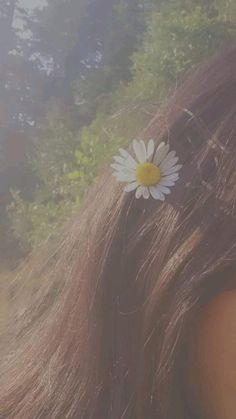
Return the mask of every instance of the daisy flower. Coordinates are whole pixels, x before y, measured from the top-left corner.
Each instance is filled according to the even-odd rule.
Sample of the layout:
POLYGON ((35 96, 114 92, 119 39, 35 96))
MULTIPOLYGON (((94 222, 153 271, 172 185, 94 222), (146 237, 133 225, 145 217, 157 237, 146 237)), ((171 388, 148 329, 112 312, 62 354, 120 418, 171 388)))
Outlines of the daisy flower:
POLYGON ((151 138, 146 146, 143 140, 138 140, 134 139, 132 144, 136 159, 132 157, 129 152, 121 148, 119 149, 120 155, 114 157, 115 163, 111 164, 111 166, 115 171, 113 174, 117 181, 126 182, 127 184, 124 189, 127 192, 136 190, 135 194, 136 198, 142 197, 147 200, 151 195, 155 199, 163 201, 165 200, 165 196, 171 193, 170 187, 174 186, 179 177, 178 173, 182 166, 179 164, 175 164, 179 161, 175 151, 169 151, 169 145, 161 141, 155 152, 154 147, 154 142, 151 138))

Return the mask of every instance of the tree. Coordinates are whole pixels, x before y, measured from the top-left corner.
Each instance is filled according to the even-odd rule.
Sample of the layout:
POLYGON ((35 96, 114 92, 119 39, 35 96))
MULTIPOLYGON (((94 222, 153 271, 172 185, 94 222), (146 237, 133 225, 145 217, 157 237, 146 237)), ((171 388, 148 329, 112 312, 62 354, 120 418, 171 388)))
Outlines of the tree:
MULTIPOLYGON (((235 40, 236 30, 235 22, 232 18, 233 4, 230 0, 219 1, 187 0, 147 0, 144 7, 144 2, 139 2, 145 12, 146 32, 139 31, 139 15, 137 11, 137 22, 129 26, 129 18, 124 18, 127 2, 117 2, 116 19, 126 23, 134 36, 134 42, 128 52, 122 49, 122 40, 119 51, 124 59, 120 60, 118 51, 107 47, 105 36, 103 46, 107 55, 106 65, 100 68, 106 69, 104 73, 95 67, 76 92, 80 116, 82 107, 87 106, 89 111, 93 109, 93 120, 89 122, 90 112, 87 126, 80 125, 78 130, 69 130, 67 125, 52 124, 53 118, 51 113, 49 119, 48 133, 44 133, 32 164, 40 181, 32 203, 22 200, 19 196, 15 196, 15 206, 12 211, 12 219, 16 221, 23 215, 27 227, 24 238, 36 249, 39 242, 50 233, 54 235, 63 219, 78 209, 83 199, 84 192, 95 179, 101 167, 108 162, 121 144, 130 141, 153 116, 169 90, 176 86, 185 72, 194 67, 210 54, 235 40)), ((119 22, 114 27, 114 33, 108 24, 110 39, 115 39, 119 22)), ((73 84, 71 84, 71 96, 73 93, 73 84)))
POLYGON ((188 70, 192 68, 209 55, 216 51, 224 45, 232 42, 235 37, 235 25, 219 12, 227 5, 225 4, 218 7, 216 2, 209 2, 186 0, 171 1, 163 5, 161 9, 151 14, 148 24, 147 32, 144 39, 143 48, 132 56, 133 65, 133 79, 127 91, 128 95, 134 95, 139 91, 143 100, 151 100, 154 98, 162 98, 170 87, 178 83, 178 79, 188 70))

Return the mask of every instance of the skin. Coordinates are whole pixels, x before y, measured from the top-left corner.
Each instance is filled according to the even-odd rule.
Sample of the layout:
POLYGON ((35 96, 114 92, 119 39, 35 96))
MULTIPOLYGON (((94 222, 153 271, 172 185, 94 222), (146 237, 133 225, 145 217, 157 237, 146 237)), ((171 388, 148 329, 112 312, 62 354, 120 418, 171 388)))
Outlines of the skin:
POLYGON ((202 408, 204 419, 236 419, 236 290, 223 293, 213 299, 204 310, 202 314, 193 340, 190 369, 193 374, 193 379, 195 390, 195 394, 198 402, 202 408))

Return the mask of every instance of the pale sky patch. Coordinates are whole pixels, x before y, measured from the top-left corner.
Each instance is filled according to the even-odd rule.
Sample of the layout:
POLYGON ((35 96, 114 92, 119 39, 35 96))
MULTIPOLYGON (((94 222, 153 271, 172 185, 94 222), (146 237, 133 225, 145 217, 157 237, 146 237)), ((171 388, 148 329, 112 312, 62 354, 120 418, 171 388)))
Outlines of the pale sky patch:
POLYGON ((37 8, 41 9, 47 6, 47 4, 48 4, 46 0, 19 0, 19 2, 18 2, 20 6, 28 9, 32 9, 37 8))

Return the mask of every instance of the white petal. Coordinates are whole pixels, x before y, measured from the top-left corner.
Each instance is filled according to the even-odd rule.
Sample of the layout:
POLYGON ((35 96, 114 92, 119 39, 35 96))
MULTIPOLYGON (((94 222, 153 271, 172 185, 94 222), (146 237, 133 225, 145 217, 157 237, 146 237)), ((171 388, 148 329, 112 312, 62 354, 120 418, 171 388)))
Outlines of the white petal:
POLYGON ((169 180, 166 178, 162 178, 159 183, 160 186, 168 186, 166 187, 174 186, 175 184, 175 182, 171 180, 169 180))
POLYGON ((128 151, 122 148, 120 148, 119 151, 121 155, 125 158, 129 157, 130 155, 128 151))
POLYGON ((118 182, 120 180, 120 176, 121 174, 117 172, 113 172, 112 175, 112 177, 113 175, 118 182))
POLYGON ((158 186, 150 186, 149 189, 151 194, 153 198, 159 200, 164 201, 165 199, 165 198, 164 194, 160 191, 158 186))
POLYGON ((138 182, 131 182, 133 183, 129 183, 124 189, 125 192, 129 192, 134 190, 139 186, 138 182))
POLYGON ((150 197, 150 193, 148 187, 145 187, 144 185, 143 190, 143 197, 144 199, 148 199, 150 197))
POLYGON ((160 189, 158 190, 164 194, 168 194, 167 195, 171 193, 171 190, 165 186, 163 186, 159 184, 158 184, 157 188, 160 189))
POLYGON ((119 156, 114 156, 113 158, 115 161, 116 162, 122 165, 126 164, 125 163, 125 159, 123 157, 119 156))
POLYGON ((147 148, 147 159, 148 159, 152 158, 154 151, 154 142, 152 138, 151 140, 149 140, 147 148))
POLYGON ((172 174, 179 171, 182 167, 182 165, 178 165, 174 166, 165 170, 164 169, 162 175, 165 176, 172 174))
POLYGON ((135 169, 136 169, 138 163, 135 160, 132 156, 129 156, 125 161, 125 165, 130 168, 135 169))
POLYGON ((132 173, 134 173, 134 170, 133 169, 128 167, 129 166, 123 166, 116 163, 109 165, 114 169, 118 171, 132 173))
POLYGON ((140 142, 136 140, 133 140, 132 145, 133 143, 133 147, 137 160, 141 163, 142 163, 146 161, 146 150, 145 145, 140 142))
POLYGON ((135 196, 138 200, 142 195, 143 193, 143 189, 144 187, 143 186, 139 186, 136 191, 135 196))
POLYGON ((122 157, 118 156, 115 157, 119 157, 121 160, 123 157, 123 164, 134 169, 136 168, 137 164, 137 163, 133 157, 132 157, 128 151, 122 148, 120 148, 119 151, 122 157))
POLYGON ((165 170, 173 166, 177 163, 179 159, 178 157, 172 158, 170 158, 169 160, 168 155, 165 160, 161 163, 160 168, 161 170, 165 170))
POLYGON ((134 175, 122 173, 120 172, 115 175, 117 176, 115 176, 118 181, 125 182, 132 182, 136 180, 134 175))
POLYGON ((166 157, 166 160, 168 158, 169 159, 170 158, 171 159, 175 157, 176 155, 176 151, 172 151, 174 150, 170 151, 166 157))
POLYGON ((158 165, 164 160, 168 153, 169 149, 169 145, 164 143, 163 144, 163 145, 157 149, 155 154, 154 161, 155 164, 158 165))
POLYGON ((125 167, 128 168, 132 169, 136 169, 137 163, 134 159, 130 156, 126 158, 119 156, 114 156, 113 159, 114 159, 116 163, 120 164, 125 167))
POLYGON ((178 173, 174 173, 174 174, 169 175, 165 177, 162 177, 161 181, 167 181, 165 180, 172 181, 177 181, 179 179, 179 175, 178 173))
POLYGON ((147 153, 146 146, 143 140, 140 140, 140 145, 142 150, 142 154, 145 162, 147 159, 147 153))
POLYGON ((165 142, 162 141, 158 146, 156 151, 160 151, 160 150, 164 145, 165 147, 165 142))

